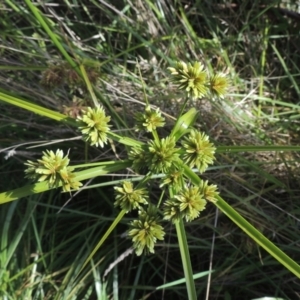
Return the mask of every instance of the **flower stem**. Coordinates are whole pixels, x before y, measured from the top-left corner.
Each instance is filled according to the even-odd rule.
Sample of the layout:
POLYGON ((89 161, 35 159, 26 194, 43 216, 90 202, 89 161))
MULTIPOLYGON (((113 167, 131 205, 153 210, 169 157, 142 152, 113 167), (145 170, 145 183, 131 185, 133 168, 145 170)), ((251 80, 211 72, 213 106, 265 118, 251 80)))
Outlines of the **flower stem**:
POLYGON ((177 120, 174 126, 175 129, 176 125, 180 122, 180 118, 183 114, 185 108, 189 99, 188 97, 187 97, 184 102, 182 106, 179 114, 178 115, 177 120))
POLYGON ((175 223, 176 229, 179 245, 183 266, 186 282, 188 297, 189 300, 196 300, 197 298, 196 292, 191 263, 188 247, 186 235, 184 226, 183 221, 181 218, 179 221, 175 223))

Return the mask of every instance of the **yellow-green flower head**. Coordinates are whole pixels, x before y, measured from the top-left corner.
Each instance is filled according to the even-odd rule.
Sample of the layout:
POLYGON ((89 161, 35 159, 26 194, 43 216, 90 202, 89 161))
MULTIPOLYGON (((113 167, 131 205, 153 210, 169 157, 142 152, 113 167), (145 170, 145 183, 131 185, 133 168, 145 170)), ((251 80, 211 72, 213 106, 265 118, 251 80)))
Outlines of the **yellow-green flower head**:
POLYGON ((160 140, 156 140, 148 142, 148 152, 146 152, 146 162, 149 169, 151 171, 154 173, 161 173, 159 172, 167 173, 178 161, 179 155, 178 153, 179 149, 175 147, 176 145, 175 139, 172 137, 167 137, 160 140))
POLYGON ((148 197, 147 190, 143 188, 138 189, 134 189, 132 182, 128 181, 124 181, 122 185, 122 187, 114 187, 115 191, 115 198, 116 200, 114 204, 115 206, 119 206, 124 210, 127 212, 131 211, 131 210, 140 208, 142 204, 143 205, 148 203, 148 197))
POLYGON ((184 218, 188 221, 191 221, 198 217, 201 211, 205 209, 207 201, 205 200, 201 191, 200 187, 196 186, 192 186, 190 187, 185 187, 179 194, 174 196, 174 198, 169 200, 165 202, 164 209, 164 219, 174 222, 178 221, 180 218, 184 218))
POLYGON ((217 198, 215 197, 220 193, 218 192, 217 191, 217 186, 215 185, 208 185, 208 181, 202 181, 200 185, 200 189, 203 196, 206 200, 212 202, 212 203, 216 203, 217 202, 217 198))
POLYGON ((129 160, 132 160, 132 166, 135 171, 141 171, 147 169, 146 160, 146 154, 147 148, 144 146, 140 146, 142 147, 132 147, 129 152, 128 155, 129 160))
POLYGON ((164 218, 165 220, 169 220, 173 223, 177 222, 184 217, 184 215, 180 210, 180 206, 177 201, 174 201, 174 199, 170 199, 166 201, 165 201, 163 210, 164 218))
MULTIPOLYGON (((60 170, 68 166, 69 162, 68 155, 63 156, 63 151, 58 149, 55 154, 52 150, 46 150, 43 154, 42 158, 36 162, 28 161, 25 165, 29 166, 25 172, 27 173, 31 172, 36 174, 36 178, 39 182, 44 181, 48 181, 50 186, 55 186, 60 179, 58 176, 60 170)), ((34 178, 31 176, 32 180, 34 178)))
POLYGON ((99 106, 95 108, 88 107, 81 117, 77 117, 77 121, 79 121, 80 125, 79 129, 80 129, 83 135, 83 139, 88 142, 92 145, 104 147, 107 142, 107 133, 110 129, 108 123, 110 120, 110 116, 106 116, 103 107, 99 106))
POLYGON ((171 72, 172 77, 171 78, 172 82, 176 84, 178 88, 186 91, 188 96, 190 96, 195 99, 202 98, 207 95, 209 90, 208 86, 209 82, 208 83, 207 73, 203 66, 200 62, 196 62, 187 64, 181 61, 182 62, 178 62, 175 68, 172 67, 168 68, 171 72))
POLYGON ((183 173, 183 168, 181 167, 175 168, 175 167, 171 169, 162 180, 162 182, 160 185, 160 187, 167 186, 173 186, 171 187, 175 189, 175 191, 179 191, 181 188, 184 182, 183 173))
POLYGON ((64 158, 63 151, 58 149, 55 154, 53 151, 46 150, 43 154, 42 158, 36 162, 29 161, 24 164, 28 166, 25 171, 26 177, 40 182, 44 181, 48 182, 50 188, 62 185, 64 191, 70 191, 70 189, 78 189, 82 184, 76 180, 75 174, 72 174, 73 168, 68 166, 70 161, 67 154, 64 158))
POLYGON ((159 219, 157 215, 155 207, 149 206, 148 211, 141 210, 139 214, 139 219, 135 220, 130 223, 130 227, 133 228, 127 234, 132 238, 133 244, 135 251, 138 256, 143 253, 147 254, 154 253, 154 246, 157 240, 163 240, 165 233, 162 226, 159 223, 159 219))
POLYGON ((62 187, 64 192, 68 192, 72 189, 74 190, 78 190, 82 185, 83 184, 76 179, 76 175, 72 172, 74 168, 70 167, 65 167, 59 171, 60 179, 61 177, 62 187))
POLYGON ((223 99, 226 93, 229 83, 227 78, 225 74, 223 73, 218 73, 216 74, 210 78, 210 90, 213 96, 219 97, 219 98, 223 99))
POLYGON ((196 130, 192 130, 188 136, 182 141, 182 145, 184 149, 184 153, 182 158, 184 162, 192 168, 195 166, 197 167, 200 173, 203 173, 207 168, 209 164, 212 164, 215 158, 214 154, 216 150, 213 144, 209 142, 209 137, 203 133, 196 130))
POLYGON ((154 111, 149 107, 148 105, 143 113, 137 113, 135 119, 136 117, 136 126, 137 130, 145 130, 149 132, 153 132, 158 127, 163 127, 165 123, 165 119, 161 115, 159 108, 158 108, 154 111))

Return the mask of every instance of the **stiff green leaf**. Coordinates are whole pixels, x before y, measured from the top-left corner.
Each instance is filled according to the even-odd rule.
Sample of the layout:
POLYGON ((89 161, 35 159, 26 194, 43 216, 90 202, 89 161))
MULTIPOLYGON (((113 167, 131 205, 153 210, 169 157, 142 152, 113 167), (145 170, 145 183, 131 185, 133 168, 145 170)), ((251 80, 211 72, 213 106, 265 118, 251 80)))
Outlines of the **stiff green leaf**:
POLYGON ((176 123, 172 131, 170 136, 175 138, 176 141, 185 134, 189 132, 189 128, 193 125, 196 120, 197 115, 198 113, 196 109, 195 108, 191 108, 188 112, 181 116, 176 123))
MULTIPOLYGON (((40 182, 35 184, 29 185, 13 190, 0 193, 0 204, 1 204, 16 200, 20 198, 25 197, 30 195, 44 192, 54 188, 49 188, 48 182, 40 182)), ((101 166, 96 167, 81 171, 75 173, 77 181, 80 181, 111 173, 116 171, 121 170, 131 165, 131 161, 118 161, 113 164, 101 166)))
MULTIPOLYGON (((288 256, 268 239, 244 218, 231 206, 217 194, 216 198, 217 198, 216 206, 225 214, 241 229, 260 246, 263 248, 272 256, 285 267, 299 278, 300 278, 300 266, 292 259, 288 256)), ((192 181, 194 185, 200 184, 201 179, 187 166, 183 166, 185 175, 192 181)))
MULTIPOLYGON (((184 278, 171 282, 167 283, 156 288, 156 290, 168 288, 181 284, 186 283, 186 278, 184 278)), ((193 280, 204 277, 215 271, 206 271, 204 272, 198 273, 193 275, 193 280)))

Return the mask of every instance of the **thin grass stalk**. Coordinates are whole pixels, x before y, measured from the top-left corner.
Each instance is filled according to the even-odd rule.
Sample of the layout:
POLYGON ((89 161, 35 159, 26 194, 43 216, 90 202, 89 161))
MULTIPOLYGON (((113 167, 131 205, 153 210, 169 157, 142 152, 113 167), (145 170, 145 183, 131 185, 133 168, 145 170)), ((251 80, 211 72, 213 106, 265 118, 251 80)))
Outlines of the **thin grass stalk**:
POLYGON ((16 203, 11 204, 8 209, 6 215, 5 220, 3 223, 1 232, 1 236, 0 245, 2 250, 0 253, 0 267, 1 265, 0 272, 0 278, 2 279, 8 264, 11 258, 9 254, 8 247, 9 249, 9 230, 11 223, 12 218, 18 202, 14 202, 16 203))
POLYGON ((125 209, 124 211, 123 209, 114 220, 113 222, 102 237, 101 239, 88 257, 81 268, 78 274, 82 273, 81 272, 89 262, 95 254, 99 249, 104 242, 108 237, 113 230, 121 220, 124 216, 126 213, 125 209))
MULTIPOLYGON (((141 259, 140 263, 136 271, 134 280, 133 285, 133 287, 137 287, 142 274, 143 268, 143 266, 145 262, 145 256, 142 256, 141 259)), ((134 300, 136 299, 136 295, 135 295, 137 290, 136 288, 132 288, 131 292, 128 298, 130 300, 134 300)))
POLYGON ((82 65, 80 65, 80 70, 83 78, 85 82, 86 86, 93 101, 95 107, 99 106, 99 104, 96 97, 93 89, 86 72, 84 66, 82 65))
POLYGON ((271 46, 280 62, 282 66, 282 67, 286 73, 291 82, 293 87, 296 91, 298 96, 300 95, 300 90, 299 86, 294 77, 289 70, 289 68, 286 63, 285 60, 280 53, 280 52, 274 44, 271 44, 271 46))
MULTIPOLYGON (((259 97, 263 97, 264 87, 264 71, 266 64, 266 54, 268 46, 268 39, 269 27, 269 23, 267 19, 266 22, 264 29, 263 36, 264 37, 263 42, 263 50, 261 56, 261 62, 259 78, 259 97)), ((258 114, 258 118, 260 118, 261 114, 261 102, 259 102, 258 109, 257 108, 258 114)))
POLYGON ((82 75, 80 70, 77 65, 77 64, 69 55, 62 45, 57 37, 57 35, 53 33, 53 32, 45 21, 38 8, 34 5, 32 3, 30 0, 25 0, 26 3, 36 18, 49 36, 54 44, 72 67, 76 70, 79 75, 82 75))

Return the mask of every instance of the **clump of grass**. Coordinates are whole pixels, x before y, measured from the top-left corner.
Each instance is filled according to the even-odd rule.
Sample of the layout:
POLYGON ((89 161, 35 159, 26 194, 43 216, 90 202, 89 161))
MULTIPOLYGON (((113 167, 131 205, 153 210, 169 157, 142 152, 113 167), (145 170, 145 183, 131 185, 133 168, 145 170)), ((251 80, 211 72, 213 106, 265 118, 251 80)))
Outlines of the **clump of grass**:
MULTIPOLYGON (((297 37, 297 23, 291 16, 294 4, 282 1, 265 7, 259 2, 229 4, 215 1, 199 8, 196 3, 189 6, 170 4, 157 7, 139 3, 127 3, 127 10, 117 6, 114 10, 102 4, 79 1, 77 6, 40 7, 51 21, 58 25, 57 16, 61 16, 62 27, 52 30, 65 41, 64 46, 72 57, 85 57, 101 63, 107 78, 98 78, 95 88, 103 99, 123 104, 117 116, 131 123, 135 109, 143 113, 144 94, 150 99, 150 103, 160 107, 162 115, 176 116, 184 101, 166 80, 166 70, 172 59, 204 62, 209 70, 217 69, 227 74, 233 84, 223 101, 205 99, 188 103, 201 113, 195 128, 207 132, 217 149, 215 166, 204 173, 204 178, 218 184, 222 196, 241 214, 297 261, 297 247, 292 241, 298 240, 296 215, 297 207, 297 155, 296 151, 280 153, 273 145, 282 146, 281 150, 287 150, 287 146, 298 144, 297 116, 298 112, 297 95, 298 57, 294 42, 297 37), (254 152, 254 148, 240 148, 239 152, 222 151, 222 146, 267 145, 263 151, 254 152), (138 71, 143 61, 146 68, 141 70, 144 81, 138 71), (140 15, 137 24, 137 6, 140 15), (143 58, 136 64, 136 57, 143 58), (79 43, 76 34, 83 42, 79 43)), ((198 297, 213 299, 221 298, 225 295, 256 298, 271 295, 293 300, 295 288, 293 276, 289 275, 224 216, 216 213, 214 206, 208 206, 197 221, 189 223, 186 229, 194 272, 207 270, 209 263, 214 270, 209 291, 206 285, 197 284, 198 297), (262 275, 259 282, 252 279, 258 274, 262 275), (291 279, 282 285, 282 277, 291 279)), ((58 56, 46 33, 40 29, 25 4, 21 9, 12 1, 3 4, 6 12, 1 19, 4 29, 1 67, 1 100, 5 96, 29 99, 36 104, 55 110, 62 106, 71 107, 74 97, 85 99, 79 113, 66 112, 72 117, 82 116, 82 111, 93 103, 91 95, 86 95, 85 85, 80 89, 64 86, 46 92, 39 84, 42 72, 46 70, 50 60, 56 61, 58 56), (19 27, 18 31, 10 30, 19 27)), ((63 273, 64 267, 71 265, 69 249, 75 249, 80 254, 74 263, 80 265, 80 260, 103 236, 108 225, 104 220, 114 212, 113 201, 108 195, 114 195, 111 188, 81 190, 62 213, 55 214, 68 199, 68 195, 47 194, 49 203, 32 198, 38 206, 33 218, 43 228, 37 233, 34 225, 25 231, 28 237, 37 236, 34 245, 43 245, 42 254, 51 251, 51 260, 43 256, 44 268, 36 264, 40 274, 45 270, 61 271, 57 282, 72 275, 63 273), (44 243, 50 237, 58 242, 56 248, 44 243)), ((82 143, 69 138, 79 134, 71 127, 31 114, 28 122, 28 112, 1 104, 3 110, 1 131, 3 150, 2 164, 3 184, 7 190, 22 186, 23 179, 16 177, 24 161, 39 158, 42 152, 37 149, 26 149, 20 142, 44 141, 61 142, 59 147, 66 153, 70 147, 71 161, 79 164, 111 160, 115 156, 126 159, 125 150, 117 141, 109 140, 111 148, 85 147, 82 143)), ((116 271, 121 281, 130 286, 134 281, 144 286, 170 282, 183 276, 177 249, 177 238, 170 225, 166 228, 168 245, 157 243, 156 255, 140 260, 124 259, 116 271), (136 265, 140 266, 138 271, 127 273, 136 265)), ((119 237, 126 228, 121 224, 108 246, 104 243, 94 258, 106 257, 99 267, 101 273, 93 273, 96 283, 110 262, 116 261, 119 254, 129 246, 129 242, 119 237)), ((105 186, 120 175, 138 177, 130 171, 99 178, 92 179, 94 186, 105 186)), ((147 291, 139 291, 133 286, 130 292, 119 285, 120 297, 127 299, 145 296, 147 291)), ((150 296, 186 298, 186 293, 176 286, 162 294, 154 293, 150 296)), ((37 249, 29 245, 15 243, 17 249, 28 249, 19 252, 23 262, 37 249)), ((131 137, 133 131, 112 116, 112 130, 123 129, 131 137)), ((21 281, 9 281, 4 273, 2 287, 10 285, 11 290, 22 291, 14 286, 24 286, 21 281)), ((24 214, 25 198, 10 213, 16 217, 24 214)), ((88 295, 96 293, 92 286, 84 285, 80 278, 77 286, 88 295)), ((72 282, 66 279, 60 290, 61 295, 72 291, 72 282)), ((48 295, 59 287, 48 284, 42 292, 48 295)), ((158 198, 157 187, 150 190, 150 198, 158 198)), ((175 181, 180 169, 167 179, 175 181)), ((104 176, 106 165, 96 172, 104 176)), ((11 228, 12 232, 21 232, 22 228, 11 228)), ((144 134, 139 138, 144 141, 148 135, 144 134)), ((32 220, 27 213, 23 220, 32 220)), ((24 282, 34 277, 23 277, 24 282)), ((167 118, 167 126, 173 123, 167 118)), ((166 128, 161 131, 167 135, 166 128)), ((23 269, 29 264, 23 263, 23 269)), ((107 288, 113 290, 110 283, 107 288)))

